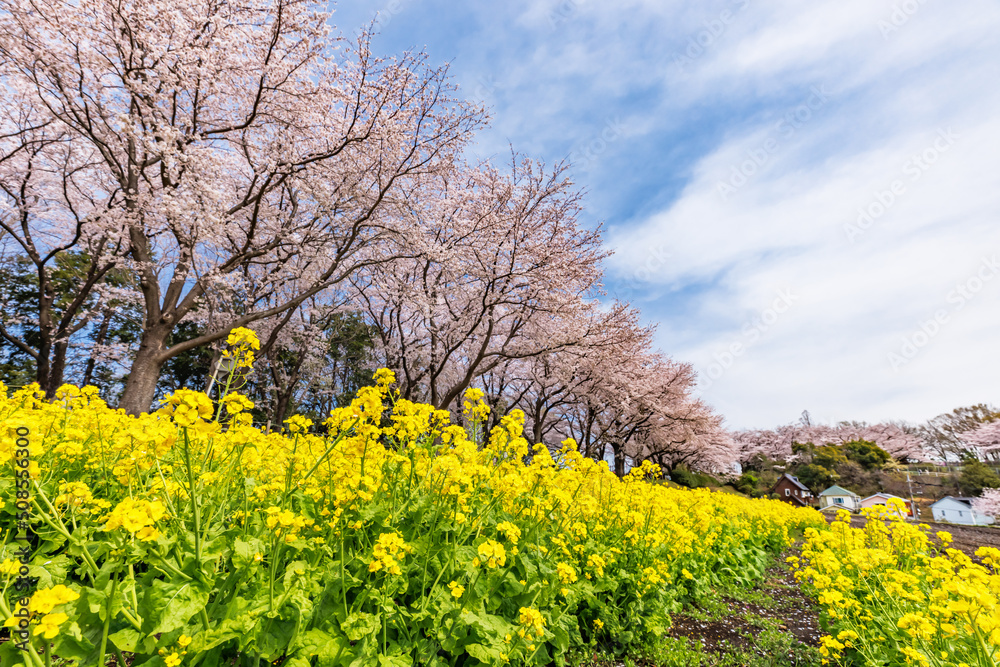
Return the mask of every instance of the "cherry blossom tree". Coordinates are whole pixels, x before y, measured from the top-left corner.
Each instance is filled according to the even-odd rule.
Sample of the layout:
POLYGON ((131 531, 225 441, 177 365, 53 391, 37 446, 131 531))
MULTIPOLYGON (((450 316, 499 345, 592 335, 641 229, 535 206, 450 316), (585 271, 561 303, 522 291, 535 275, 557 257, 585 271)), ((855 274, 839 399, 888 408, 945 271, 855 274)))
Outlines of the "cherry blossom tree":
POLYGON ((615 472, 622 475, 628 462, 649 458, 669 469, 684 462, 707 469, 719 462, 717 445, 728 440, 717 431, 722 421, 703 404, 689 397, 696 377, 690 365, 678 363, 648 349, 640 349, 630 356, 605 355, 580 369, 589 380, 575 389, 573 398, 561 412, 564 434, 575 439, 584 455, 601 460, 610 452, 613 457, 615 472))
POLYGON ((536 441, 555 447, 565 438, 573 438, 582 454, 601 461, 611 457, 616 473, 624 474, 628 465, 648 458, 669 470, 683 463, 705 470, 728 469, 736 459, 731 440, 721 427, 721 419, 691 395, 695 376, 690 365, 677 363, 652 349, 653 328, 638 325, 638 312, 629 306, 618 304, 600 315, 601 326, 593 328, 594 333, 578 346, 555 354, 541 356, 514 367, 504 379, 511 396, 511 403, 523 410, 536 441))
POLYGON ((784 461, 792 456, 792 449, 799 427, 795 425, 785 425, 772 430, 766 429, 754 429, 737 431, 731 434, 738 451, 738 459, 743 466, 752 465, 756 458, 763 457, 775 461, 784 461))
POLYGON ((579 196, 559 165, 551 172, 534 162, 515 157, 507 174, 487 164, 446 174, 414 196, 408 215, 424 234, 410 237, 412 256, 374 265, 354 276, 355 299, 377 331, 385 364, 395 371, 403 397, 427 401, 440 408, 450 407, 473 381, 512 360, 527 359, 571 348, 585 341, 599 321, 587 315, 600 306, 592 299, 601 274, 599 263, 607 253, 601 248, 598 231, 581 230, 576 223, 579 196))
POLYGON ((1000 412, 987 404, 982 403, 958 408, 949 412, 938 415, 919 427, 918 432, 923 439, 928 450, 932 452, 938 460, 946 461, 959 459, 970 453, 975 454, 976 447, 970 448, 967 443, 966 436, 982 426, 1000 419, 1000 412))
MULTIPOLYGON (((571 435, 567 423, 578 416, 573 411, 589 401, 594 389, 595 378, 604 377, 621 361, 651 348, 653 328, 639 326, 639 311, 628 305, 615 302, 604 309, 593 309, 586 314, 592 321, 577 320, 577 326, 587 334, 571 347, 526 359, 517 359, 500 366, 483 377, 489 396, 506 396, 503 403, 518 407, 525 413, 527 428, 535 442, 545 442, 554 446, 571 435)), ((581 453, 597 459, 604 459, 604 449, 591 443, 589 430, 577 433, 581 453)))
POLYGON ((866 440, 875 443, 898 461, 919 461, 926 460, 928 456, 923 440, 910 428, 903 424, 890 422, 860 426, 853 436, 850 429, 846 429, 847 435, 841 435, 841 442, 846 442, 852 440, 866 440))
POLYGON ((420 55, 381 60, 370 54, 366 32, 353 43, 330 34, 327 14, 305 0, 249 0, 243 3, 159 2, 92 0, 38 4, 29 0, 1 0, 0 5, 0 71, 5 87, 48 113, 52 133, 72 145, 72 153, 94 163, 103 208, 96 237, 127 247, 129 269, 143 297, 143 332, 120 405, 133 414, 150 408, 161 366, 173 356, 223 338, 232 328, 281 314, 344 279, 363 265, 384 259, 383 241, 399 243, 406 231, 390 225, 400 218, 381 214, 406 183, 448 164, 483 118, 482 111, 453 99, 445 70, 428 68, 420 55), (199 336, 170 347, 167 342, 176 325, 199 310, 210 326, 199 336))
POLYGON ((992 421, 962 434, 962 439, 967 447, 973 448, 979 452, 981 456, 996 459, 999 452, 1000 454, 1000 421, 992 421))
POLYGON ((101 307, 99 285, 120 257, 121 243, 102 231, 98 223, 105 213, 106 204, 101 181, 96 177, 98 154, 93 148, 77 143, 40 103, 11 86, 7 76, 0 69, 0 85, 9 96, 0 108, 0 255, 0 337, 33 361, 36 380, 50 398, 63 381, 71 339, 87 326, 95 310, 101 307))
POLYGON ((688 397, 675 397, 671 409, 662 411, 640 435, 629 453, 632 460, 651 460, 670 472, 682 464, 692 469, 722 474, 735 473, 738 448, 731 435, 723 426, 723 419, 702 402, 688 397))
POLYGON ((1000 517, 1000 489, 994 488, 985 488, 979 497, 973 499, 972 505, 973 511, 992 517, 1000 517))

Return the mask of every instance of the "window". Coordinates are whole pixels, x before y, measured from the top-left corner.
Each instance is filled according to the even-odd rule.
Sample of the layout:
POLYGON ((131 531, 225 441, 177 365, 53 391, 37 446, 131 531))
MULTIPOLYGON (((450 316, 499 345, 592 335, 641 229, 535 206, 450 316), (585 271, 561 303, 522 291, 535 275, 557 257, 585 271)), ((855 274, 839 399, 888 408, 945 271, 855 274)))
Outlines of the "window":
POLYGON ((842 498, 835 498, 835 503, 839 504, 843 504, 843 502, 844 502, 842 498))
POLYGON ((788 496, 790 495, 790 491, 789 489, 785 489, 785 495, 788 496))

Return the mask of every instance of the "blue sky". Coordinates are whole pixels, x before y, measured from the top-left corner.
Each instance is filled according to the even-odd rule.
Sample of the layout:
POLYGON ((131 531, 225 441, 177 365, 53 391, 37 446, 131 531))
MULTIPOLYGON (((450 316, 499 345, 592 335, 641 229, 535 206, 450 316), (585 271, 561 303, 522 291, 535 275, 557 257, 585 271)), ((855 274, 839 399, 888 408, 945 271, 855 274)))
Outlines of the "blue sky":
POLYGON ((587 191, 585 225, 604 223, 606 243, 616 252, 608 267, 608 291, 639 305, 646 320, 658 323, 657 343, 668 355, 692 363, 700 375, 699 393, 736 428, 767 427, 791 421, 807 408, 816 420, 922 420, 958 406, 979 402, 1000 403, 1000 17, 1000 4, 985 0, 780 0, 483 2, 453 3, 422 0, 377 0, 342 4, 333 20, 346 33, 378 17, 377 53, 426 50, 432 64, 448 62, 464 95, 490 105, 494 121, 475 146, 478 156, 504 159, 509 147, 550 163, 571 158, 574 180, 587 191))

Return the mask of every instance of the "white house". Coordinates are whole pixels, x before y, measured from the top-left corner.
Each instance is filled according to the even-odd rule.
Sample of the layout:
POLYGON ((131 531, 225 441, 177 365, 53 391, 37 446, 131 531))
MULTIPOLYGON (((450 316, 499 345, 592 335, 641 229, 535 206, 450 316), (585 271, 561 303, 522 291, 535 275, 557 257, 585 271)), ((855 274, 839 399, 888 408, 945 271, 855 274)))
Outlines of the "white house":
POLYGON ((860 508, 860 496, 838 485, 833 485, 819 494, 820 510, 828 508, 845 509, 854 512, 860 508))
POLYGON ((982 514, 972 509, 972 498, 946 496, 946 497, 936 502, 931 506, 934 520, 960 524, 977 525, 986 525, 994 523, 994 517, 982 514))

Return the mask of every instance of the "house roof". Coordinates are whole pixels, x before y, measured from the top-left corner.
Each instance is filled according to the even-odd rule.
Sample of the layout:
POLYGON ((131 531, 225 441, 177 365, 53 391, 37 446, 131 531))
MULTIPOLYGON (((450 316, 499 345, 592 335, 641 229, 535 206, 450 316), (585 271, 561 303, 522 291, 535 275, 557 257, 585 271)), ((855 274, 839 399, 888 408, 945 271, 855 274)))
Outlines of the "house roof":
POLYGON ((945 500, 953 500, 964 504, 971 507, 972 505, 973 498, 965 497, 961 497, 947 496, 932 504, 932 507, 945 500))
POLYGON ((858 495, 838 485, 834 485, 825 490, 818 495, 823 496, 847 496, 858 497, 858 495))
POLYGON ((906 501, 906 499, 891 494, 880 492, 867 497, 862 500, 862 502, 869 500, 873 498, 881 497, 886 499, 890 499, 894 498, 906 501))
POLYGON ((796 477, 786 473, 776 482, 775 487, 783 479, 788 479, 796 486, 800 489, 809 492, 808 487, 801 483, 796 477))

